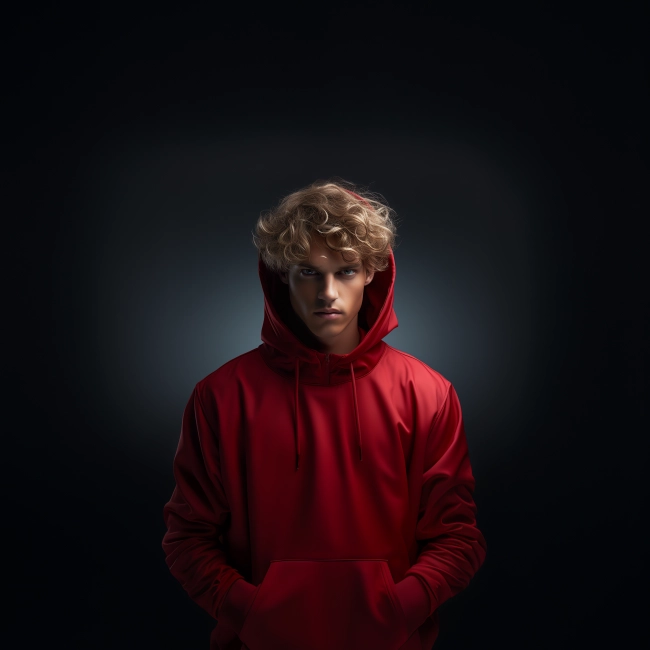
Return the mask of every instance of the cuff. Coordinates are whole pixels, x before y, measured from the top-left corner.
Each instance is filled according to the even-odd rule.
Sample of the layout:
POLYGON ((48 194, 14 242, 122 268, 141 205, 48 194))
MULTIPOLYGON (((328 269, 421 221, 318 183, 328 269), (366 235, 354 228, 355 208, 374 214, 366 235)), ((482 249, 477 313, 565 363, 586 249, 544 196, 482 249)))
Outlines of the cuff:
POLYGON ((227 622, 238 634, 241 630, 245 619, 258 587, 253 585, 242 578, 235 581, 230 587, 221 605, 217 618, 227 622))
POLYGON ((410 574, 406 578, 395 584, 395 589, 406 619, 408 633, 409 637, 426 619, 429 615, 430 611, 430 599, 427 591, 418 578, 410 574))

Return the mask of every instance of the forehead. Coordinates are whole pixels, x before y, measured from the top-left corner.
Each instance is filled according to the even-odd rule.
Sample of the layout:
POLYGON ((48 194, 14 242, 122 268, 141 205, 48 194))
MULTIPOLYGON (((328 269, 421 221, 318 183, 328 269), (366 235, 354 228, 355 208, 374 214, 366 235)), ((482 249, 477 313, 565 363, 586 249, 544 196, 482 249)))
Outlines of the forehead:
POLYGON ((321 266, 325 267, 332 266, 342 266, 354 264, 360 262, 360 256, 346 251, 344 258, 341 252, 332 250, 323 243, 317 239, 313 239, 310 244, 310 253, 305 262, 315 266, 321 266))

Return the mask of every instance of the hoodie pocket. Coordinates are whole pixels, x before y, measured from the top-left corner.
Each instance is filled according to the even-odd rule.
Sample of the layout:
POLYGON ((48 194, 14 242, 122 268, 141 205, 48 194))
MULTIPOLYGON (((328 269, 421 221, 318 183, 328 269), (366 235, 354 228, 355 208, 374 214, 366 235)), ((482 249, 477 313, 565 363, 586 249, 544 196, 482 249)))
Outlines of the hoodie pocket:
POLYGON ((272 560, 238 636, 249 650, 359 650, 366 647, 375 650, 398 650, 407 640, 406 620, 396 594, 387 561, 382 559, 339 559, 335 560, 272 560))

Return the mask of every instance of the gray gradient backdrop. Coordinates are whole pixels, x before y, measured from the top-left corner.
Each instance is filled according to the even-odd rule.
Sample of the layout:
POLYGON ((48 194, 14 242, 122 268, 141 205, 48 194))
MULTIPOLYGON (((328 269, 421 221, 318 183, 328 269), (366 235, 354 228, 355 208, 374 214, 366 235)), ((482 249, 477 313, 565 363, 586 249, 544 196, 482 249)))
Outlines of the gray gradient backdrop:
POLYGON ((12 281, 7 344, 5 536, 19 552, 18 577, 5 583, 22 647, 53 645, 98 649, 207 649, 212 619, 190 600, 164 564, 162 508, 173 488, 172 464, 183 410, 195 383, 226 361, 259 345, 264 306, 251 233, 259 213, 314 179, 338 176, 380 192, 398 215, 396 311, 400 325, 385 341, 427 362, 453 382, 460 396, 477 487, 478 522, 488 542, 487 560, 467 589, 443 605, 438 650, 492 646, 504 649, 636 647, 645 613, 630 588, 648 591, 642 540, 647 384, 647 294, 641 263, 645 242, 638 224, 647 213, 647 68, 637 16, 589 16, 567 5, 561 20, 549 11, 439 11, 409 4, 351 5, 342 14, 329 5, 312 19, 234 7, 210 20, 199 12, 98 14, 79 30, 75 12, 18 13, 13 28, 14 61, 10 191, 16 192, 12 244, 6 248, 12 281))

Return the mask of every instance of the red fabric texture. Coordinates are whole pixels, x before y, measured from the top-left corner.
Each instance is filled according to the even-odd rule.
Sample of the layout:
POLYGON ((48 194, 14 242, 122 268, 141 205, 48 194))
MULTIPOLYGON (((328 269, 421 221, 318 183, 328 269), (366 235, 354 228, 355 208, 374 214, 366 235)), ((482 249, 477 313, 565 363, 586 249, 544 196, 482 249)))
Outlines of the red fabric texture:
POLYGON ((315 350, 313 336, 291 309, 287 286, 258 259, 258 268, 264 295, 262 345, 223 364, 195 385, 183 414, 180 438, 173 465, 176 486, 162 513, 167 530, 161 543, 168 568, 194 601, 217 621, 211 637, 211 650, 332 650, 431 649, 439 632, 438 606, 465 588, 484 561, 487 545, 476 523, 475 488, 458 394, 450 382, 424 362, 387 344, 383 338, 399 324, 392 304, 396 270, 392 250, 387 270, 379 272, 365 288, 359 319, 360 343, 349 355, 325 354, 315 350))

